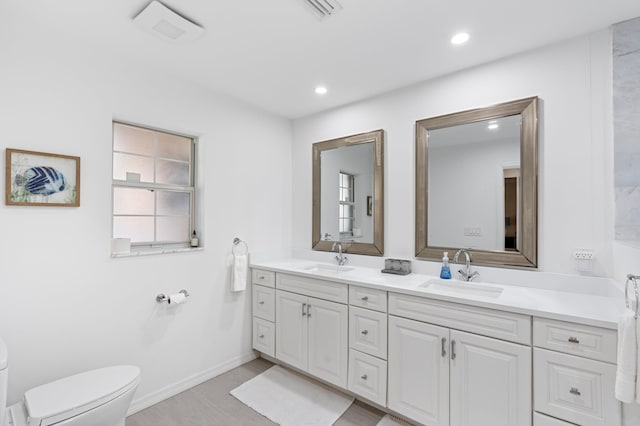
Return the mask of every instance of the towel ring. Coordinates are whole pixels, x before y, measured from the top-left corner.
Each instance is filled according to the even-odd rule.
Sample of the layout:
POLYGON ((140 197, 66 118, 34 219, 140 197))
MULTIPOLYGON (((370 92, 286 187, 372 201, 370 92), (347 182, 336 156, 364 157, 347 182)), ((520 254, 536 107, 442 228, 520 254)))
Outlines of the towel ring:
POLYGON ((243 255, 248 254, 248 246, 246 242, 237 237, 235 237, 233 241, 232 252, 234 256, 239 255, 243 255), (244 247, 244 253, 236 251, 237 250, 241 250, 237 248, 240 247, 244 247))
POLYGON ((627 308, 631 309, 631 302, 629 298, 628 291, 628 286, 629 282, 633 282, 635 301, 635 314, 634 316, 637 320, 639 311, 640 299, 639 291, 637 281, 640 277, 640 276, 629 274, 627 276, 627 280, 625 283, 625 303, 627 308))

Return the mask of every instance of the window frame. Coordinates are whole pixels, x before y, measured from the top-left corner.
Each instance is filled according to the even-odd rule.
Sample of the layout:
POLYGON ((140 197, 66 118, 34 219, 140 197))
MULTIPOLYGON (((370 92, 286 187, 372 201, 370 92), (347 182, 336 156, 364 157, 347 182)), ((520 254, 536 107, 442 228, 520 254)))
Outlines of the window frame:
MULTIPOLYGON (((339 206, 351 206, 352 216, 348 217, 339 214, 339 221, 338 228, 340 239, 353 236, 353 230, 355 223, 356 212, 355 210, 356 206, 355 199, 355 175, 347 172, 339 171, 339 206), (346 188, 349 192, 349 197, 351 201, 344 201, 342 195, 342 190, 346 188), (343 231, 343 220, 347 220, 350 224, 351 231, 343 231), (343 175, 348 177, 348 186, 342 186, 342 177, 343 175)), ((343 211, 345 210, 341 209, 339 210, 343 211)))
POLYGON ((183 133, 121 120, 113 120, 112 121, 111 172, 112 181, 111 198, 111 238, 117 238, 114 234, 116 217, 153 217, 153 241, 147 241, 131 242, 132 251, 142 251, 161 248, 165 249, 182 248, 190 247, 190 238, 197 225, 196 208, 196 196, 197 184, 196 179, 197 137, 183 133), (156 133, 161 133, 190 139, 190 146, 189 161, 183 161, 157 156, 157 141, 154 135, 154 151, 152 155, 147 155, 117 150, 115 148, 115 129, 117 125, 122 125, 156 133), (178 185, 150 182, 144 182, 130 181, 114 178, 114 160, 115 154, 124 154, 153 160, 154 181, 157 177, 157 160, 169 161, 189 165, 189 185, 178 185), (189 227, 188 232, 183 241, 169 241, 157 240, 157 219, 164 217, 177 217, 170 215, 157 215, 157 191, 187 193, 189 197, 189 227), (144 189, 154 192, 154 199, 153 214, 115 214, 115 193, 117 188, 144 189))

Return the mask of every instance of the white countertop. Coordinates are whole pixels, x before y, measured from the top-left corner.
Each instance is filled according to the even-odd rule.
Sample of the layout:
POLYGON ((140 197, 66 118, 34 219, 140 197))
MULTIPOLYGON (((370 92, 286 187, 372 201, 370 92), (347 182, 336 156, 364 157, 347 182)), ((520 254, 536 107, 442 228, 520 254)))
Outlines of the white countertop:
MULTIPOLYGON (((612 329, 617 329, 617 324, 625 306, 623 297, 612 297, 518 286, 487 283, 459 283, 470 286, 477 284, 487 289, 495 288, 502 291, 497 297, 474 294, 461 291, 438 290, 423 286, 426 282, 439 278, 434 276, 414 273, 404 276, 383 273, 378 269, 354 266, 344 266, 342 270, 336 271, 325 270, 321 271, 304 269, 323 263, 310 260, 293 259, 275 261, 251 262, 252 267, 278 272, 332 281, 452 302, 553 319, 612 329)), ((454 287, 457 281, 451 280, 445 285, 454 287)))

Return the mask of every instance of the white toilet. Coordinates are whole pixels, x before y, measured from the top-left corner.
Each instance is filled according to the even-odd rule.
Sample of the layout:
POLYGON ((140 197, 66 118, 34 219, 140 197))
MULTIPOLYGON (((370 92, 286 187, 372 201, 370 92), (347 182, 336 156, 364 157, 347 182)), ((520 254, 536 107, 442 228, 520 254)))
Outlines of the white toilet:
POLYGON ((24 395, 24 401, 6 408, 8 373, 8 353, 4 341, 0 338, 0 426, 124 426, 126 414, 140 379, 140 371, 138 367, 128 365, 108 367, 89 371, 68 377, 28 390, 24 395))

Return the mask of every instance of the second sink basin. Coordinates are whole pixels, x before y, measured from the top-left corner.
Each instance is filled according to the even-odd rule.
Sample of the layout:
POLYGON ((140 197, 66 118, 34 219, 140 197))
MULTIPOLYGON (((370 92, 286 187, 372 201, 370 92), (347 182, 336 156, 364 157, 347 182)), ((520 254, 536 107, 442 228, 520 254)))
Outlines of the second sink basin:
POLYGON ((419 285, 419 287, 426 288, 432 290, 443 292, 496 298, 502 294, 503 288, 496 286, 470 282, 451 280, 433 279, 419 285))
POLYGON ((320 264, 315 264, 303 267, 302 270, 313 273, 327 273, 336 274, 345 272, 350 271, 354 269, 353 267, 348 267, 336 265, 328 264, 324 264, 318 263, 320 264))

